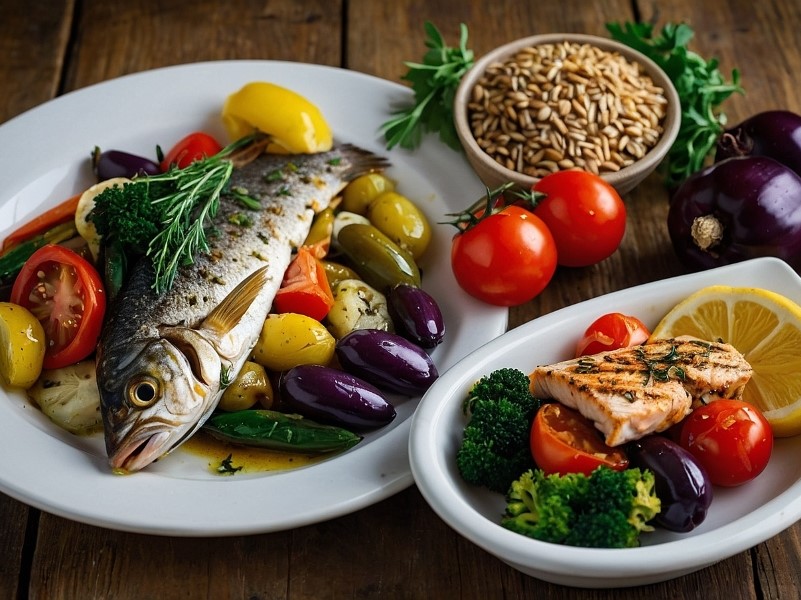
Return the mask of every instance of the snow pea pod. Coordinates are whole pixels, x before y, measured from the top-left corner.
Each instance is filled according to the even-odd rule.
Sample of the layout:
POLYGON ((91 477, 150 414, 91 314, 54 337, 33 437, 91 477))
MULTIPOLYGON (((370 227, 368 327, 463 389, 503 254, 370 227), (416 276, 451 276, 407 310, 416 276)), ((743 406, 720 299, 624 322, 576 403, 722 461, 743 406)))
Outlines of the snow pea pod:
POLYGON ((345 429, 336 426, 321 424, 300 415, 267 410, 243 410, 229 413, 219 413, 212 416, 203 426, 205 430, 217 439, 236 444, 305 453, 320 453, 347 450, 361 441, 362 437, 345 429))

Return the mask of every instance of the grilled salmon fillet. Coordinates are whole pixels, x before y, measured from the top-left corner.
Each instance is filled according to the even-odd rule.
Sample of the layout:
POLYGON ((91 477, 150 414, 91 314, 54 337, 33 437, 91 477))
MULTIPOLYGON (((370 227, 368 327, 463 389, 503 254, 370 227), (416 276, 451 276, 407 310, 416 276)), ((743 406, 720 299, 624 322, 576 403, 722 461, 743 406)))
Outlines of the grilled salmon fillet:
POLYGON ((683 336, 538 367, 530 374, 530 388, 533 395, 540 398, 552 398, 578 411, 593 422, 604 435, 608 446, 617 446, 655 432, 664 431, 690 413, 695 402, 707 402, 721 398, 741 398, 744 387, 751 377, 752 369, 741 353, 729 344, 701 340, 688 336, 683 336))

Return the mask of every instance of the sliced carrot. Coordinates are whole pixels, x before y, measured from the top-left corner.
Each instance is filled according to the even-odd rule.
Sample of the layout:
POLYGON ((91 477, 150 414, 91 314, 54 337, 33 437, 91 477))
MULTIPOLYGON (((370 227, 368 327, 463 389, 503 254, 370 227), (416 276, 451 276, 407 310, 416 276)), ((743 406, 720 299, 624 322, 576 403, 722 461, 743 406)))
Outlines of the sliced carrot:
POLYGON ((37 216, 11 233, 4 239, 0 253, 4 253, 19 244, 60 224, 65 223, 74 218, 78 203, 82 194, 80 193, 69 198, 58 205, 37 216))
POLYGON ((273 307, 278 312, 290 312, 303 314, 317 320, 322 320, 328 313, 335 302, 322 263, 316 258, 314 248, 302 246, 286 271, 282 285, 274 300, 273 307))

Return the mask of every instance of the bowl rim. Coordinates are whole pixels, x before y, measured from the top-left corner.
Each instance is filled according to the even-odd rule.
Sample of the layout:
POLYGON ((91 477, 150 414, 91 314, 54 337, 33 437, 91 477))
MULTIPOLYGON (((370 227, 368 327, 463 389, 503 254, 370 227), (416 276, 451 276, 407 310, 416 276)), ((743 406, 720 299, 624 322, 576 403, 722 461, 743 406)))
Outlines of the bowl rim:
POLYGON ((680 98, 674 84, 665 72, 651 59, 637 50, 613 39, 582 33, 555 32, 519 38, 492 49, 477 60, 461 79, 454 96, 453 109, 455 127, 460 140, 484 167, 496 171, 505 179, 530 187, 541 179, 508 168, 495 161, 479 146, 472 133, 468 119, 467 105, 476 81, 492 63, 498 62, 524 47, 567 41, 590 44, 605 50, 616 51, 629 60, 638 62, 659 86, 663 88, 668 107, 663 124, 664 131, 655 145, 640 159, 616 172, 603 172, 601 178, 616 187, 646 170, 658 166, 677 138, 681 122, 680 98))

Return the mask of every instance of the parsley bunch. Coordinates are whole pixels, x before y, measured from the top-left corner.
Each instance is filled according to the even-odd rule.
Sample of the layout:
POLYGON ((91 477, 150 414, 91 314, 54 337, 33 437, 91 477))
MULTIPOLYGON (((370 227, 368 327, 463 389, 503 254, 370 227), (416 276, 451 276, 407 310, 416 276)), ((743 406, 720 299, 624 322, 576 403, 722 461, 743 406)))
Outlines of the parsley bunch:
POLYGON ((732 93, 744 93, 739 84, 739 73, 735 68, 732 72, 731 81, 727 82, 719 70, 717 59, 706 60, 687 47, 694 34, 692 28, 685 24, 666 24, 658 36, 654 36, 652 24, 627 22, 622 26, 617 23, 607 23, 606 27, 613 38, 642 53, 663 69, 676 87, 681 102, 681 121, 678 137, 669 151, 664 165, 666 185, 670 188, 676 187, 688 177, 702 168, 707 157, 711 154, 726 123, 726 115, 718 108, 732 93))
POLYGON ((452 106, 456 89, 462 77, 473 64, 474 60, 473 52, 467 48, 468 31, 465 23, 460 26, 460 42, 457 48, 448 47, 438 29, 430 22, 424 24, 427 35, 426 45, 429 49, 424 56, 422 63, 404 62, 409 71, 402 78, 410 82, 413 90, 415 99, 413 105, 395 112, 395 116, 384 124, 381 129, 390 150, 397 145, 408 150, 418 147, 424 132, 438 132, 441 140, 450 147, 459 150, 461 147, 454 127, 452 106))

